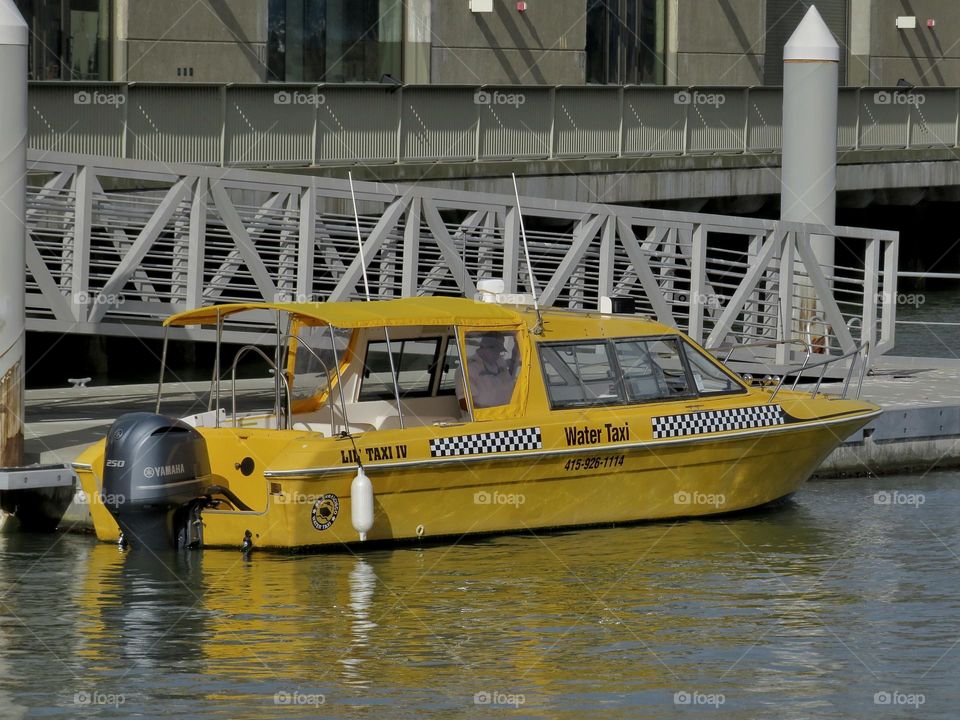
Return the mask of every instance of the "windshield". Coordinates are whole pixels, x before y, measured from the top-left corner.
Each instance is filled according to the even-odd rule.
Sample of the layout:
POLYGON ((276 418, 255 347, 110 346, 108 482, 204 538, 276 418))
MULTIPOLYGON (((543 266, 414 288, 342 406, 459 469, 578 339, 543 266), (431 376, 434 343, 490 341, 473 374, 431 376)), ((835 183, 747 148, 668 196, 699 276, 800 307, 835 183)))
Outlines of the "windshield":
POLYGON ((351 331, 334 329, 332 339, 329 326, 311 326, 299 325, 290 344, 290 352, 294 355, 293 378, 291 385, 291 394, 294 402, 316 397, 327 391, 336 376, 336 359, 343 360, 351 335, 351 331))

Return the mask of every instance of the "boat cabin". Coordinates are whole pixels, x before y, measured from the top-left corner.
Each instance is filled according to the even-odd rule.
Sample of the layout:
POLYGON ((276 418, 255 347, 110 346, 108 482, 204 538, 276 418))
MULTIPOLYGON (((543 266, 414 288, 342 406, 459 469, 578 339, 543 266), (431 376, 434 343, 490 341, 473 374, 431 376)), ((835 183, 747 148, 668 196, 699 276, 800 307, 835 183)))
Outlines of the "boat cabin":
POLYGON ((379 302, 225 305, 203 308, 170 317, 168 325, 215 324, 220 338, 225 320, 242 320, 244 313, 274 311, 278 342, 272 358, 259 347, 241 346, 228 369, 215 368, 215 376, 230 380, 230 416, 226 410, 220 382, 211 389, 216 409, 185 419, 197 426, 291 429, 330 435, 523 417, 532 403, 537 411, 607 407, 748 392, 744 382, 678 332, 637 317, 605 316, 569 311, 546 311, 542 335, 530 332, 538 318, 528 309, 447 297, 422 297, 379 302), (237 413, 235 388, 237 362, 250 351, 261 355, 275 371, 276 395, 272 410, 237 413))

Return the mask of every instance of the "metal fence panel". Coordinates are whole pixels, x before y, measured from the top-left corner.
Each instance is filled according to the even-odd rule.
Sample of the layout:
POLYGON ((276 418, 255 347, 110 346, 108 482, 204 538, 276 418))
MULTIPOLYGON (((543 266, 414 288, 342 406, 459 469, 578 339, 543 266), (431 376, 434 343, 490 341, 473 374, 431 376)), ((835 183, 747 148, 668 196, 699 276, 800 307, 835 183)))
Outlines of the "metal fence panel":
POLYGON ((689 89, 681 99, 687 105, 688 131, 688 150, 693 153, 743 152, 744 147, 746 90, 742 88, 726 88, 701 87, 689 89))
POLYGON ((222 103, 222 86, 192 85, 154 85, 130 84, 128 99, 128 119, 127 156, 136 159, 176 163, 177 162, 221 165, 222 103))
POLYGON ((747 126, 748 130, 747 139, 747 150, 751 152, 765 152, 780 151, 782 147, 782 116, 783 100, 782 91, 778 88, 758 88, 749 88, 746 98, 747 126))
POLYGON ((229 86, 226 93, 225 164, 245 165, 297 163, 301 165, 313 163, 313 129, 317 104, 323 97, 315 86, 229 86))
POLYGON ((348 162, 382 163, 398 161, 398 116, 400 104, 403 100, 404 91, 398 88, 343 86, 324 85, 320 89, 324 101, 317 106, 317 133, 315 159, 316 164, 328 164, 348 162))
POLYGON ((403 95, 402 128, 403 143, 401 150, 401 159, 414 161, 439 160, 457 161, 475 159, 477 146, 478 106, 475 101, 475 88, 434 86, 429 88, 418 87, 405 89, 403 95))
POLYGON ((71 83, 38 83, 30 85, 28 125, 29 147, 54 151, 122 157, 124 129, 128 100, 125 84, 71 83))
POLYGON ((943 147, 954 147, 956 140, 957 104, 957 90, 944 88, 922 88, 907 94, 910 117, 910 146, 943 147))
POLYGON ((860 135, 859 148, 907 147, 909 139, 908 132, 908 119, 910 114, 909 95, 895 88, 879 88, 860 91, 860 135))
POLYGON ((619 132, 620 100, 619 89, 614 87, 563 87, 556 90, 554 123, 555 127, 555 157, 579 157, 591 155, 616 156, 619 152, 619 132))
POLYGON ((624 87, 623 98, 623 155, 684 154, 684 133, 686 117, 686 107, 678 101, 678 94, 685 91, 675 88, 624 87))
POLYGON ((840 88, 838 95, 838 150, 852 150, 858 147, 858 118, 860 110, 859 103, 859 88, 840 88))
MULTIPOLYGON (((782 88, 684 88, 637 86, 523 87, 336 85, 218 85, 138 83, 31 82, 30 86, 29 145, 36 149, 170 162, 247 165, 379 163, 561 157, 604 157, 702 153, 776 152, 782 144, 782 88)), ((958 92, 957 88, 841 88, 838 100, 838 146, 839 150, 957 146, 958 92)))
POLYGON ((474 101, 478 108, 480 120, 480 142, 479 153, 480 159, 542 158, 551 157, 551 125, 553 92, 551 88, 515 87, 508 86, 496 87, 485 86, 474 93, 474 101))
MULTIPOLYGON (((33 179, 29 185, 27 222, 32 260, 30 328, 75 332, 159 334, 158 319, 177 309, 224 301, 270 300, 297 294, 322 300, 358 297, 360 284, 354 218, 349 213, 321 208, 339 202, 352 191, 348 181, 303 175, 183 166, 174 172, 169 164, 110 160, 87 165, 89 158, 33 150, 28 155, 33 179), (162 188, 138 194, 125 189, 131 177, 162 188), (79 192, 77 188, 96 177, 105 191, 79 192), (100 304, 115 293, 123 294, 124 303, 100 304), (128 261, 135 245, 139 254, 135 263, 128 261), (206 222, 190 222, 199 213, 206 222)), ((596 308, 601 294, 638 297, 644 309, 702 339, 743 342, 763 337, 798 337, 807 299, 821 303, 831 330, 829 349, 850 348, 848 320, 861 317, 864 328, 876 327, 879 291, 883 291, 884 350, 893 344, 897 235, 889 231, 817 226, 527 197, 520 200, 536 282, 553 306, 596 308), (851 248, 864 241, 866 255, 817 284, 811 270, 820 267, 808 246, 811 232, 834 235, 851 248), (879 255, 884 257, 883 287, 878 286, 879 255)), ((469 293, 477 277, 503 275, 508 288, 529 289, 514 214, 502 211, 517 202, 512 196, 413 186, 359 182, 360 230, 374 247, 364 258, 383 296, 469 293)))

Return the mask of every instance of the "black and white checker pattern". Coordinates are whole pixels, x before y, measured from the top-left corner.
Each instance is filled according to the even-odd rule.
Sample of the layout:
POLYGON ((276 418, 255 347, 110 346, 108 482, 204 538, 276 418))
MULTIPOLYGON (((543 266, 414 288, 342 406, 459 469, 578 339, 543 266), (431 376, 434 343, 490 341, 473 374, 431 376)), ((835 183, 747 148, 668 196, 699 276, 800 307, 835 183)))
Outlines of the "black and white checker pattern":
POLYGON ((540 427, 534 427, 502 431, 475 434, 430 440, 430 451, 432 457, 444 457, 509 452, 525 450, 536 450, 542 448, 542 439, 540 427))
POLYGON ((725 431, 782 425, 786 422, 783 411, 780 405, 761 405, 741 408, 695 412, 677 415, 661 416, 652 418, 653 432, 654 439, 686 436, 725 431))

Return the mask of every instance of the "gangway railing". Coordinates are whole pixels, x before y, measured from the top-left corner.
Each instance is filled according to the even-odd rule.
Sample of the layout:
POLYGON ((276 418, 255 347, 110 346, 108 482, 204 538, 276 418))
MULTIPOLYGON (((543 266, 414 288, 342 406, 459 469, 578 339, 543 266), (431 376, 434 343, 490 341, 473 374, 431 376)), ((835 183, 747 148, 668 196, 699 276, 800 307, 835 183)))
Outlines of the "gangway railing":
MULTIPOLYGON (((531 280, 521 248, 516 197, 506 195, 368 182, 355 183, 363 248, 360 254, 347 180, 282 173, 97 158, 32 151, 28 155, 26 326, 31 330, 163 337, 159 321, 176 312, 228 302, 340 301, 363 299, 362 265, 366 266, 375 297, 382 299, 420 295, 476 296, 479 280, 501 278, 506 294, 529 293, 531 280)), ((542 305, 585 310, 598 309, 602 298, 632 298, 638 312, 684 331, 703 346, 803 339, 813 317, 821 319, 824 356, 844 355, 868 340, 875 355, 893 348, 896 315, 899 234, 886 230, 804 224, 528 197, 521 199, 534 281, 542 305), (813 234, 836 238, 837 262, 821 267, 809 242, 813 234)), ((254 343, 251 334, 270 332, 275 320, 267 313, 241 331, 224 332, 223 342, 254 343)), ((796 344, 781 343, 760 353, 771 363, 785 366, 800 359, 796 344)), ((214 340, 217 334, 211 327, 170 328, 171 339, 214 340)))
MULTIPOLYGON (((152 161, 244 167, 466 162, 778 153, 782 147, 782 91, 781 87, 547 86, 378 85, 374 84, 334 85, 95 83, 43 81, 29 85, 29 146, 36 149, 152 161)), ((838 149, 842 152, 857 150, 957 148, 960 123, 960 88, 849 87, 838 91, 838 149)))

